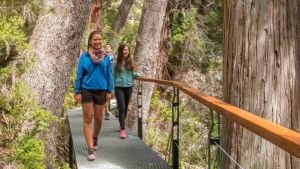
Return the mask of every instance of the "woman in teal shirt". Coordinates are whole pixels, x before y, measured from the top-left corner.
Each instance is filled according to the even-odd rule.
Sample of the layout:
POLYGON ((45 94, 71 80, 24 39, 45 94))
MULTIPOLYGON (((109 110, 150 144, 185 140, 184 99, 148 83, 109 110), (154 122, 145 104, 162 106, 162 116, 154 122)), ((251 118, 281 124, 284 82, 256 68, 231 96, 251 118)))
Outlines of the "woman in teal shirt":
POLYGON ((129 101, 130 101, 132 93, 133 79, 140 76, 140 74, 139 73, 135 71, 135 68, 134 63, 130 55, 130 51, 128 45, 123 44, 119 46, 118 51, 118 55, 117 60, 114 66, 114 78, 115 94, 117 101, 119 115, 120 129, 121 127, 120 134, 120 138, 123 139, 127 136, 125 128, 125 121, 127 114, 129 101))

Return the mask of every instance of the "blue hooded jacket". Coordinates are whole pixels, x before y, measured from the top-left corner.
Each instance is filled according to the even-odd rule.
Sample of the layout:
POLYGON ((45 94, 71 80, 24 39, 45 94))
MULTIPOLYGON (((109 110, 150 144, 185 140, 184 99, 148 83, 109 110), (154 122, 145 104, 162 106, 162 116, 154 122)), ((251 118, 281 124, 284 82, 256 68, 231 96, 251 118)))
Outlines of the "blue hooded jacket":
POLYGON ((77 73, 74 90, 76 94, 80 93, 82 89, 95 90, 104 90, 112 93, 113 87, 112 72, 111 68, 111 64, 109 55, 105 56, 102 62, 98 63, 94 63, 90 58, 87 52, 83 52, 79 60, 77 71, 77 73))

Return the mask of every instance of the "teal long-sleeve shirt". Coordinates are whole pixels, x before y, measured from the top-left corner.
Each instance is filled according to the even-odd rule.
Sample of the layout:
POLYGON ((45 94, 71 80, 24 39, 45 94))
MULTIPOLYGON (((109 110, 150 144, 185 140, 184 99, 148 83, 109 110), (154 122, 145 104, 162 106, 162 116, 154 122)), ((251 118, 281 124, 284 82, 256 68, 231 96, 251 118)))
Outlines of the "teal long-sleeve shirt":
POLYGON ((114 86, 117 87, 132 87, 133 85, 133 79, 140 76, 140 73, 139 73, 135 71, 127 70, 123 67, 122 68, 120 72, 116 72, 115 69, 116 64, 114 61, 113 66, 113 72, 114 86))

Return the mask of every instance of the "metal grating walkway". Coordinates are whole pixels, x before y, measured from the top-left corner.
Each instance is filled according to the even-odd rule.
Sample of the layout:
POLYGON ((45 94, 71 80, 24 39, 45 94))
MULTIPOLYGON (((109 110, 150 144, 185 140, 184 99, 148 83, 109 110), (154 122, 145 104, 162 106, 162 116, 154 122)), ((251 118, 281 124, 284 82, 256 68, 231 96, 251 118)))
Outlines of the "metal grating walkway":
POLYGON ((73 109, 68 111, 68 118, 70 126, 72 138, 73 150, 73 157, 76 162, 78 169, 89 169, 87 168, 96 169, 161 169, 170 168, 166 162, 155 152, 149 147, 141 140, 137 137, 128 132, 128 137, 125 139, 119 139, 119 123, 117 119, 111 115, 109 120, 103 120, 103 125, 100 134, 98 138, 98 142, 99 148, 96 154, 96 160, 91 162, 86 160, 86 156, 87 152, 85 140, 83 134, 82 110, 81 109, 73 109))

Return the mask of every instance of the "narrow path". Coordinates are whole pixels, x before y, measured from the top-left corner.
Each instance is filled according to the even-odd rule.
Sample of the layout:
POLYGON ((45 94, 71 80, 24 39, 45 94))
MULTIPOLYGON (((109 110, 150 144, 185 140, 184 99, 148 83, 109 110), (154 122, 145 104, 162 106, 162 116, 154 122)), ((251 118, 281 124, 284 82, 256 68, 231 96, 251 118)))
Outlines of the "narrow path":
POLYGON ((82 112, 81 108, 79 109, 73 109, 68 111, 68 120, 69 120, 72 137, 74 155, 78 169, 86 169, 90 168, 95 169, 149 169, 161 169, 170 168, 166 162, 155 152, 136 136, 129 132, 128 133, 128 137, 125 139, 119 139, 119 124, 118 120, 114 117, 110 116, 110 120, 104 120, 101 132, 98 139, 99 149, 96 154, 96 160, 91 162, 86 160, 86 156, 87 152, 86 146, 83 134, 82 123, 82 112))

